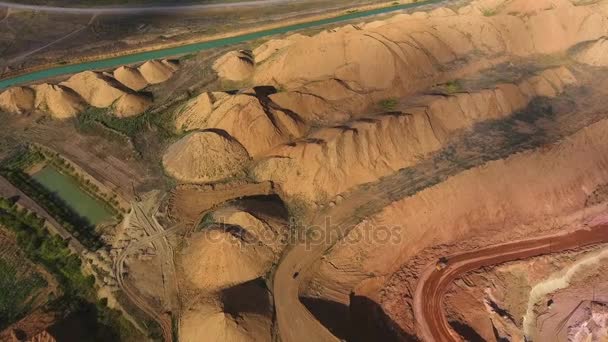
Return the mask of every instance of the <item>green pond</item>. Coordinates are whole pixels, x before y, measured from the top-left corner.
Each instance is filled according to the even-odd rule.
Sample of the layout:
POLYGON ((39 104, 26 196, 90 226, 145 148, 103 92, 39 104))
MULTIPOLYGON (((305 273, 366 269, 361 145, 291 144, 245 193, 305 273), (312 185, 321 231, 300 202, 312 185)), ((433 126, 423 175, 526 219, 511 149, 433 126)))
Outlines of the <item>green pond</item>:
POLYGON ((79 187, 78 182, 71 177, 61 173, 53 167, 47 166, 40 171, 34 174, 33 178, 50 191, 53 192, 60 198, 75 212, 82 217, 87 219, 91 223, 96 225, 112 217, 112 212, 107 208, 105 204, 94 198, 79 187))

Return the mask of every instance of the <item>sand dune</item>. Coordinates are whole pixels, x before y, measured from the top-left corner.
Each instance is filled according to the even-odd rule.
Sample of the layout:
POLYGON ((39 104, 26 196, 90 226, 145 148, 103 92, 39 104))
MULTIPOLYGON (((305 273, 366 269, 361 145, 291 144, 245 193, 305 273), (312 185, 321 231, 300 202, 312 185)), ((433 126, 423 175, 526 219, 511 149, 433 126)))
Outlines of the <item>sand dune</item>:
POLYGON ((273 262, 273 254, 268 247, 259 245, 256 241, 249 241, 237 230, 225 230, 219 227, 215 228, 209 227, 204 232, 194 235, 190 240, 190 244, 183 253, 182 262, 186 277, 192 287, 208 291, 223 289, 253 280, 265 274, 273 262))
POLYGON ((119 67, 111 73, 88 71, 72 75, 69 79, 56 85, 46 83, 27 87, 16 87, 10 88, 0 94, 0 108, 10 113, 20 114, 37 110, 47 114, 56 119, 64 119, 73 117, 80 113, 89 105, 99 108, 113 108, 110 112, 120 117, 134 116, 145 112, 152 104, 152 99, 148 96, 136 93, 149 85, 163 82, 170 78, 178 69, 178 65, 171 61, 163 60, 161 61, 150 61, 143 64, 138 68, 134 68, 127 66, 119 67))
POLYGON ((60 85, 44 84, 33 86, 36 94, 35 107, 41 111, 49 113, 53 118, 60 119, 65 119, 73 117, 85 109, 86 104, 80 96, 69 88, 60 85))
POLYGON ((127 66, 123 66, 116 69, 113 73, 114 78, 121 83, 131 89, 135 91, 139 91, 143 89, 149 85, 145 78, 141 74, 138 69, 132 68, 127 66))
POLYGON ((471 127, 475 123, 487 120, 503 118, 524 107, 536 96, 555 96, 563 91, 564 87, 576 83, 574 77, 566 67, 547 70, 518 84, 499 84, 496 88, 470 93, 459 93, 448 96, 421 96, 410 106, 399 110, 399 113, 390 113, 359 119, 342 126, 321 129, 305 139, 292 144, 280 146, 271 152, 269 157, 257 163, 253 173, 258 180, 271 180, 282 185, 285 192, 312 200, 319 200, 339 194, 354 186, 372 181, 395 172, 400 169, 414 164, 420 159, 441 148, 451 133, 471 127))
POLYGON ((164 155, 162 160, 165 170, 168 174, 181 181, 195 183, 216 181, 224 179, 239 173, 249 159, 247 152, 240 144, 233 139, 225 136, 225 133, 208 131, 196 132, 189 134, 168 148, 164 155))
POLYGON ((213 64, 213 68, 221 78, 232 81, 242 81, 250 78, 253 72, 255 63, 254 57, 250 51, 239 50, 241 51, 233 51, 228 53, 221 57, 213 64))
POLYGON ((596 66, 601 66, 603 67, 608 66, 608 39, 603 38, 596 41, 592 42, 581 50, 575 53, 573 57, 579 62, 589 65, 596 66))
POLYGON ((34 102, 35 94, 33 90, 29 88, 25 87, 15 87, 11 88, 0 94, 0 108, 4 111, 12 113, 21 114, 29 112, 33 110, 34 106, 34 102))
POLYGON ((203 335, 206 342, 246 342, 271 341, 271 335, 272 323, 269 317, 257 313, 228 311, 219 304, 215 303, 204 303, 193 307, 186 311, 180 320, 181 324, 180 329, 180 340, 187 342, 200 342, 203 335))
POLYGON ((253 158, 280 144, 285 143, 296 137, 301 137, 307 128, 300 118, 279 108, 273 108, 266 103, 264 98, 260 98, 253 94, 228 95, 219 93, 204 93, 186 105, 184 109, 177 115, 176 126, 185 130, 212 129, 219 129, 226 132, 242 145, 253 158))

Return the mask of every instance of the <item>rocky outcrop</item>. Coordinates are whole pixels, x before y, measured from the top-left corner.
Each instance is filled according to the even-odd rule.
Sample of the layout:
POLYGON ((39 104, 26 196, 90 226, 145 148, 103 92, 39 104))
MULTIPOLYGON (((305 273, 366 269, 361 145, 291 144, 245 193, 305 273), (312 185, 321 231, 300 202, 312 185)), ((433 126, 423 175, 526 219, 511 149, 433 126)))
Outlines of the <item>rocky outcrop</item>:
POLYGON ((519 84, 501 84, 492 89, 469 93, 458 93, 446 96, 423 96, 394 112, 356 120, 341 126, 321 129, 301 141, 279 147, 269 153, 270 157, 260 161, 256 166, 253 173, 258 180, 271 180, 281 185, 287 194, 301 196, 309 200, 321 201, 343 192, 354 186, 373 181, 411 165, 442 147, 452 133, 470 127, 477 122, 503 118, 524 107, 536 96, 557 96, 566 86, 577 82, 566 67, 547 70, 519 84))
POLYGON ((218 181, 232 176, 241 172, 246 163, 249 159, 247 152, 240 144, 224 132, 218 131, 204 131, 191 133, 172 145, 166 150, 162 160, 165 171, 173 177, 183 182, 201 183, 218 181))
POLYGON ((255 62, 253 55, 251 51, 239 50, 241 51, 232 51, 219 58, 213 65, 213 68, 221 78, 232 81, 242 81, 250 78, 253 73, 255 62))

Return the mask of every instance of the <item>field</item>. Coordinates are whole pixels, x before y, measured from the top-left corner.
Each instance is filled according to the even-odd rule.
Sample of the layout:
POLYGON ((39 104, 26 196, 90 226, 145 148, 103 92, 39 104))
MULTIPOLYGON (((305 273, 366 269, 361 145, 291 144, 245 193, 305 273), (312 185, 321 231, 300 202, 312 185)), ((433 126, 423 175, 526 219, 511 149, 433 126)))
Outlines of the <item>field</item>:
MULTIPOLYGON (((104 15, 48 13, 11 10, 2 18, 0 12, 0 76, 11 74, 19 70, 34 68, 41 65, 74 63, 82 58, 107 55, 108 51, 117 52, 131 50, 147 49, 180 42, 200 40, 208 36, 253 29, 267 25, 274 25, 306 17, 330 13, 341 14, 354 7, 387 2, 375 0, 335 1, 306 0, 265 6, 224 9, 193 10, 187 13, 104 15)), ((117 3, 116 0, 95 0, 88 3, 99 5, 117 3)), ((133 0, 129 4, 144 3, 144 0, 133 0)), ((56 0, 55 4, 66 4, 72 2, 56 0)), ((208 3, 201 1, 194 1, 198 3, 208 3)), ((180 1, 181 5, 187 1, 180 1)))
POLYGON ((94 277, 83 273, 81 269, 82 262, 79 257, 71 252, 67 246, 67 242, 56 236, 52 236, 44 227, 44 220, 29 211, 17 208, 9 200, 0 198, 0 224, 16 236, 16 243, 19 248, 28 259, 40 265, 56 279, 62 294, 48 303, 48 307, 61 312, 64 317, 72 315, 80 318, 87 328, 87 337, 93 337, 93 340, 108 341, 118 340, 125 341, 141 341, 143 337, 122 317, 120 313, 107 307, 105 301, 97 298, 94 277))
POLYGON ((15 245, 14 239, 5 232, 0 231, 0 331, 20 319, 36 308, 46 303, 51 292, 56 291, 56 283, 54 279, 31 263, 15 245))

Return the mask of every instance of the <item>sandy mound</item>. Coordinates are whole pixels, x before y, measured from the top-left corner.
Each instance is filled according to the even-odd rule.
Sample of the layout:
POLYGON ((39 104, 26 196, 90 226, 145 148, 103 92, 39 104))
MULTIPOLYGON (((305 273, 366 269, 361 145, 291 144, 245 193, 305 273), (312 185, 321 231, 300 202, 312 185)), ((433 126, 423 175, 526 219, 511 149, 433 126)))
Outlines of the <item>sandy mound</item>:
POLYGON ((580 51, 576 52, 573 57, 578 62, 594 66, 608 66, 608 39, 600 39, 590 44, 584 48, 580 51))
POLYGON ((268 154, 273 155, 255 165, 253 175, 259 180, 270 180, 282 185, 284 192, 316 201, 327 196, 332 197, 354 186, 372 181, 395 172, 400 169, 414 164, 420 159, 439 149, 453 133, 470 127, 477 122, 505 117, 525 107, 533 97, 542 96, 553 97, 562 92, 566 86, 577 81, 567 68, 548 69, 534 77, 519 84, 500 84, 495 88, 472 93, 459 93, 448 96, 425 96, 410 100, 412 105, 401 109, 402 113, 379 115, 354 121, 338 127, 320 129, 303 141, 278 147, 268 154))
POLYGON ((323 98, 302 92, 281 92, 276 94, 271 95, 269 98, 281 108, 289 110, 296 113, 306 121, 322 124, 332 124, 345 122, 352 116, 345 110, 323 98))
POLYGON ((175 72, 174 68, 169 65, 167 61, 164 63, 160 61, 148 61, 138 67, 138 70, 144 79, 150 84, 156 84, 164 82, 171 78, 175 72))
POLYGON ((148 98, 143 96, 131 94, 125 94, 118 99, 114 104, 114 113, 119 117, 128 117, 140 114, 146 111, 150 106, 153 102, 148 98))
POLYGON ((80 96, 70 89, 60 85, 43 84, 32 86, 36 94, 35 103, 35 107, 40 110, 49 114, 54 118, 59 119, 67 119, 75 116, 85 109, 86 105, 80 96))
POLYGON ((249 159, 247 152, 240 144, 231 138, 215 132, 207 131, 205 132, 196 132, 188 135, 172 145, 167 149, 163 157, 163 165, 167 173, 173 177, 181 181, 198 183, 211 182, 221 180, 239 173, 249 159))
POLYGON ((191 244, 185 249, 182 260, 185 276, 194 287, 211 291, 225 288, 243 283, 260 277, 267 272, 274 258, 269 248, 261 245, 254 240, 250 240, 245 233, 238 229, 225 229, 211 227, 191 238, 191 244))
POLYGON ((259 64, 265 61, 277 52, 291 45, 295 42, 301 39, 305 39, 309 37, 297 34, 284 39, 272 39, 253 50, 253 54, 255 62, 259 64))
POLYGON ((249 313, 227 312, 218 305, 210 304, 202 304, 194 307, 186 311, 181 319, 180 334, 180 341, 189 342, 198 342, 202 339, 211 342, 248 342, 271 341, 272 333, 272 324, 270 318, 254 313, 249 313))
POLYGON ((76 74, 60 84, 73 90, 77 93, 89 104, 95 107, 102 108, 110 107, 116 100, 125 94, 125 91, 120 89, 114 84, 112 84, 112 80, 98 73, 90 71, 80 73, 76 74))
MULTIPOLYGON (((371 227, 396 227, 399 238, 394 240, 388 249, 386 240, 361 239, 354 243, 348 237, 334 246, 317 276, 332 291, 341 286, 336 284, 354 281, 354 285, 368 274, 389 274, 405 262, 427 247, 464 241, 471 236, 482 239, 494 234, 502 234, 505 239, 514 238, 505 229, 512 234, 517 231, 521 234, 526 226, 530 229, 546 230, 547 226, 568 227, 560 219, 583 209, 589 194, 588 189, 596 189, 608 181, 608 136, 604 133, 608 126, 608 120, 603 120, 565 138, 550 148, 527 151, 462 172, 416 194, 390 204, 379 213, 367 219, 349 233, 353 237, 364 236, 371 227)), ((403 297, 407 287, 404 283, 411 275, 411 269, 395 275, 390 291, 396 291, 394 302, 387 304, 397 311, 403 311, 403 297)), ((343 296, 348 297, 350 283, 343 288, 343 296)))
POLYGON ((286 243, 285 236, 286 231, 285 226, 278 222, 262 215, 258 214, 255 215, 246 211, 235 208, 226 208, 214 212, 213 215, 215 221, 221 224, 239 227, 249 234, 253 240, 257 241, 271 249, 275 254, 275 260, 279 257, 286 243))
POLYGON ((188 131, 207 127, 207 122, 211 113, 214 109, 214 104, 220 99, 229 95, 227 93, 219 92, 207 92, 199 95, 187 103, 178 113, 175 118, 175 126, 177 130, 188 131))
MULTIPOLYGON (((362 105, 358 105, 359 114, 367 111, 372 105, 385 98, 409 96, 438 83, 448 82, 460 73, 471 73, 476 69, 493 66, 491 60, 504 55, 505 59, 562 52, 581 42, 598 39, 608 34, 608 20, 604 10, 600 11, 600 4, 585 6, 573 6, 567 1, 542 0, 539 6, 536 1, 518 1, 513 3, 514 9, 529 11, 537 6, 543 8, 550 5, 552 9, 532 13, 525 16, 489 13, 485 15, 456 15, 448 10, 435 10, 433 17, 426 14, 399 15, 381 22, 366 26, 362 30, 347 28, 323 32, 310 38, 297 41, 275 52, 272 57, 256 67, 254 78, 255 84, 271 84, 286 90, 315 90, 308 93, 326 99, 326 88, 312 85, 337 81, 346 88, 344 98, 358 99, 362 105), (522 4, 533 4, 531 8, 522 8, 522 4), (467 63, 457 64, 464 59, 467 63)), ((496 2, 498 8, 502 2, 496 2)))
POLYGON ((0 94, 0 109, 7 112, 12 113, 20 114, 24 113, 29 112, 34 109, 34 101, 35 95, 33 90, 29 88, 25 87, 13 87, 5 91, 0 94))
POLYGON ((176 125, 187 130, 206 129, 219 129, 228 133, 242 145, 253 158, 276 146, 289 141, 295 137, 300 137, 304 132, 306 128, 302 121, 297 117, 280 109, 274 109, 263 104, 264 100, 250 94, 242 94, 231 96, 223 96, 218 100, 215 94, 203 94, 187 105, 181 113, 176 117, 176 125))
POLYGON ((161 63, 170 69, 175 72, 176 71, 179 69, 179 62, 176 60, 161 60, 161 63))
POLYGON ((233 81, 241 81, 250 78, 254 69, 255 62, 251 52, 242 50, 240 51, 232 51, 222 56, 213 64, 213 68, 221 78, 233 81))
POLYGON ((122 84, 135 91, 139 91, 143 89, 148 86, 148 83, 137 69, 126 66, 123 66, 116 69, 113 73, 114 78, 122 84))
POLYGON ((573 6, 571 2, 567 0, 537 0, 533 1, 523 0, 513 0, 506 3, 502 12, 512 14, 510 13, 528 15, 532 14, 536 14, 540 12, 557 8, 567 8, 573 6))

